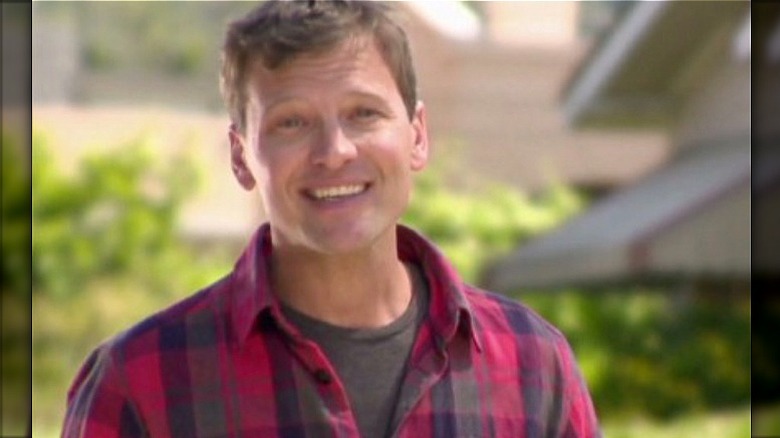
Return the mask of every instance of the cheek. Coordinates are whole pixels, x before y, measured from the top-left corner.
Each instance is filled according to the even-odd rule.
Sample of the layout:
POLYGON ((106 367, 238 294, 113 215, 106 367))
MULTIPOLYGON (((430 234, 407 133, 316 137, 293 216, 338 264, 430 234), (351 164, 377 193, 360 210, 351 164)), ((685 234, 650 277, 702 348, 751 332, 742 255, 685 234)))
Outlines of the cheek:
POLYGON ((274 190, 281 185, 284 179, 284 167, 280 164, 273 161, 264 161, 259 165, 261 174, 260 178, 263 185, 269 189, 274 190))
POLYGON ((412 169, 412 146, 411 139, 407 136, 400 133, 395 133, 395 135, 386 134, 380 138, 376 139, 372 148, 377 159, 392 166, 395 172, 404 173, 412 169))
POLYGON ((266 191, 275 192, 283 191, 287 187, 295 180, 295 176, 298 172, 300 157, 291 149, 282 149, 271 151, 263 151, 258 157, 259 178, 262 186, 266 191))

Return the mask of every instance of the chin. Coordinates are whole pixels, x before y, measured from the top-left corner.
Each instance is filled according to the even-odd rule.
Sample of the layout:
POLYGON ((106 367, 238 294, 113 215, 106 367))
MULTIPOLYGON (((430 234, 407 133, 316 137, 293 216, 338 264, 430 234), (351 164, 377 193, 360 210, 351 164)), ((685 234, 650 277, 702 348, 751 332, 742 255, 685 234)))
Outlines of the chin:
POLYGON ((381 228, 376 226, 362 227, 358 226, 356 227, 337 227, 326 229, 319 229, 315 231, 307 233, 308 246, 324 254, 333 255, 357 253, 370 249, 376 243, 388 232, 386 227, 381 228))

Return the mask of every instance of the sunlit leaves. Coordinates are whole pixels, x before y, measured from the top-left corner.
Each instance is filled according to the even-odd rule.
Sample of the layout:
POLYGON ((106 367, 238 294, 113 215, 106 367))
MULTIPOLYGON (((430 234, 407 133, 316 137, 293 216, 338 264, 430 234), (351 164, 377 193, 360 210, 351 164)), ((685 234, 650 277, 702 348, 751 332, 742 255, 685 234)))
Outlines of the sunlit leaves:
POLYGON ((707 409, 737 406, 750 400, 750 310, 744 303, 716 297, 710 302, 703 301, 681 304, 677 295, 654 290, 627 287, 623 290, 578 292, 573 290, 547 294, 523 294, 522 299, 565 333, 574 350, 595 402, 603 417, 615 418, 641 414, 665 418, 707 409))
POLYGON ((142 283, 154 288, 171 287, 171 264, 187 256, 176 238, 177 214, 184 202, 195 193, 198 183, 197 172, 191 161, 182 158, 166 161, 153 156, 149 139, 142 136, 125 145, 84 157, 73 177, 66 175, 54 162, 51 150, 57 144, 36 131, 33 140, 33 264, 32 269, 33 289, 37 292, 66 296, 78 293, 87 279, 108 275, 134 275, 142 283))
POLYGON ((421 231, 438 245, 452 262, 466 281, 477 282, 486 262, 512 249, 530 237, 549 230, 581 210, 584 204, 583 198, 573 190, 563 185, 553 185, 538 197, 531 199, 517 189, 494 182, 477 191, 459 191, 449 188, 445 183, 447 175, 443 167, 434 167, 418 176, 411 204, 403 218, 403 222, 421 231))

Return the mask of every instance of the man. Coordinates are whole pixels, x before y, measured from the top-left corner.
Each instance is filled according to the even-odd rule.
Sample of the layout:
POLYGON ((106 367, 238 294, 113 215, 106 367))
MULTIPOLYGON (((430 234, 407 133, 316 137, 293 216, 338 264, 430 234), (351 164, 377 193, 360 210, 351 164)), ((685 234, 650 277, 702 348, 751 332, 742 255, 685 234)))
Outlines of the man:
POLYGON ((414 72, 405 34, 391 18, 387 6, 376 2, 266 2, 229 28, 223 52, 222 88, 232 121, 229 133, 233 173, 246 190, 258 190, 268 217, 228 277, 149 319, 98 348, 87 361, 70 391, 63 436, 324 436, 361 437, 549 436, 590 437, 599 435, 593 406, 564 336, 521 304, 463 284, 441 254, 424 237, 397 223, 409 201, 413 173, 426 167, 429 148, 424 105, 416 99, 414 72))

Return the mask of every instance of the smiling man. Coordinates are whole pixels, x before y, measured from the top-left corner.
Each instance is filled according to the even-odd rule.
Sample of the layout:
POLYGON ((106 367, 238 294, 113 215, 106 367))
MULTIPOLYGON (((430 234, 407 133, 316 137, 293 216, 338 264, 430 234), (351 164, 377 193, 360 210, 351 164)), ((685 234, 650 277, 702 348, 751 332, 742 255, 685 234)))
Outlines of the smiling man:
POLYGON ((405 33, 391 18, 389 6, 378 2, 268 1, 229 27, 223 50, 222 89, 232 121, 229 131, 233 172, 243 189, 258 191, 268 216, 229 275, 180 303, 153 316, 97 348, 87 360, 69 392, 63 436, 201 436, 482 437, 590 437, 599 435, 595 412, 569 346, 561 333, 521 304, 463 283, 438 250, 426 238, 397 223, 411 197, 413 174, 426 166, 429 151, 425 107, 417 98, 414 72, 405 33))

